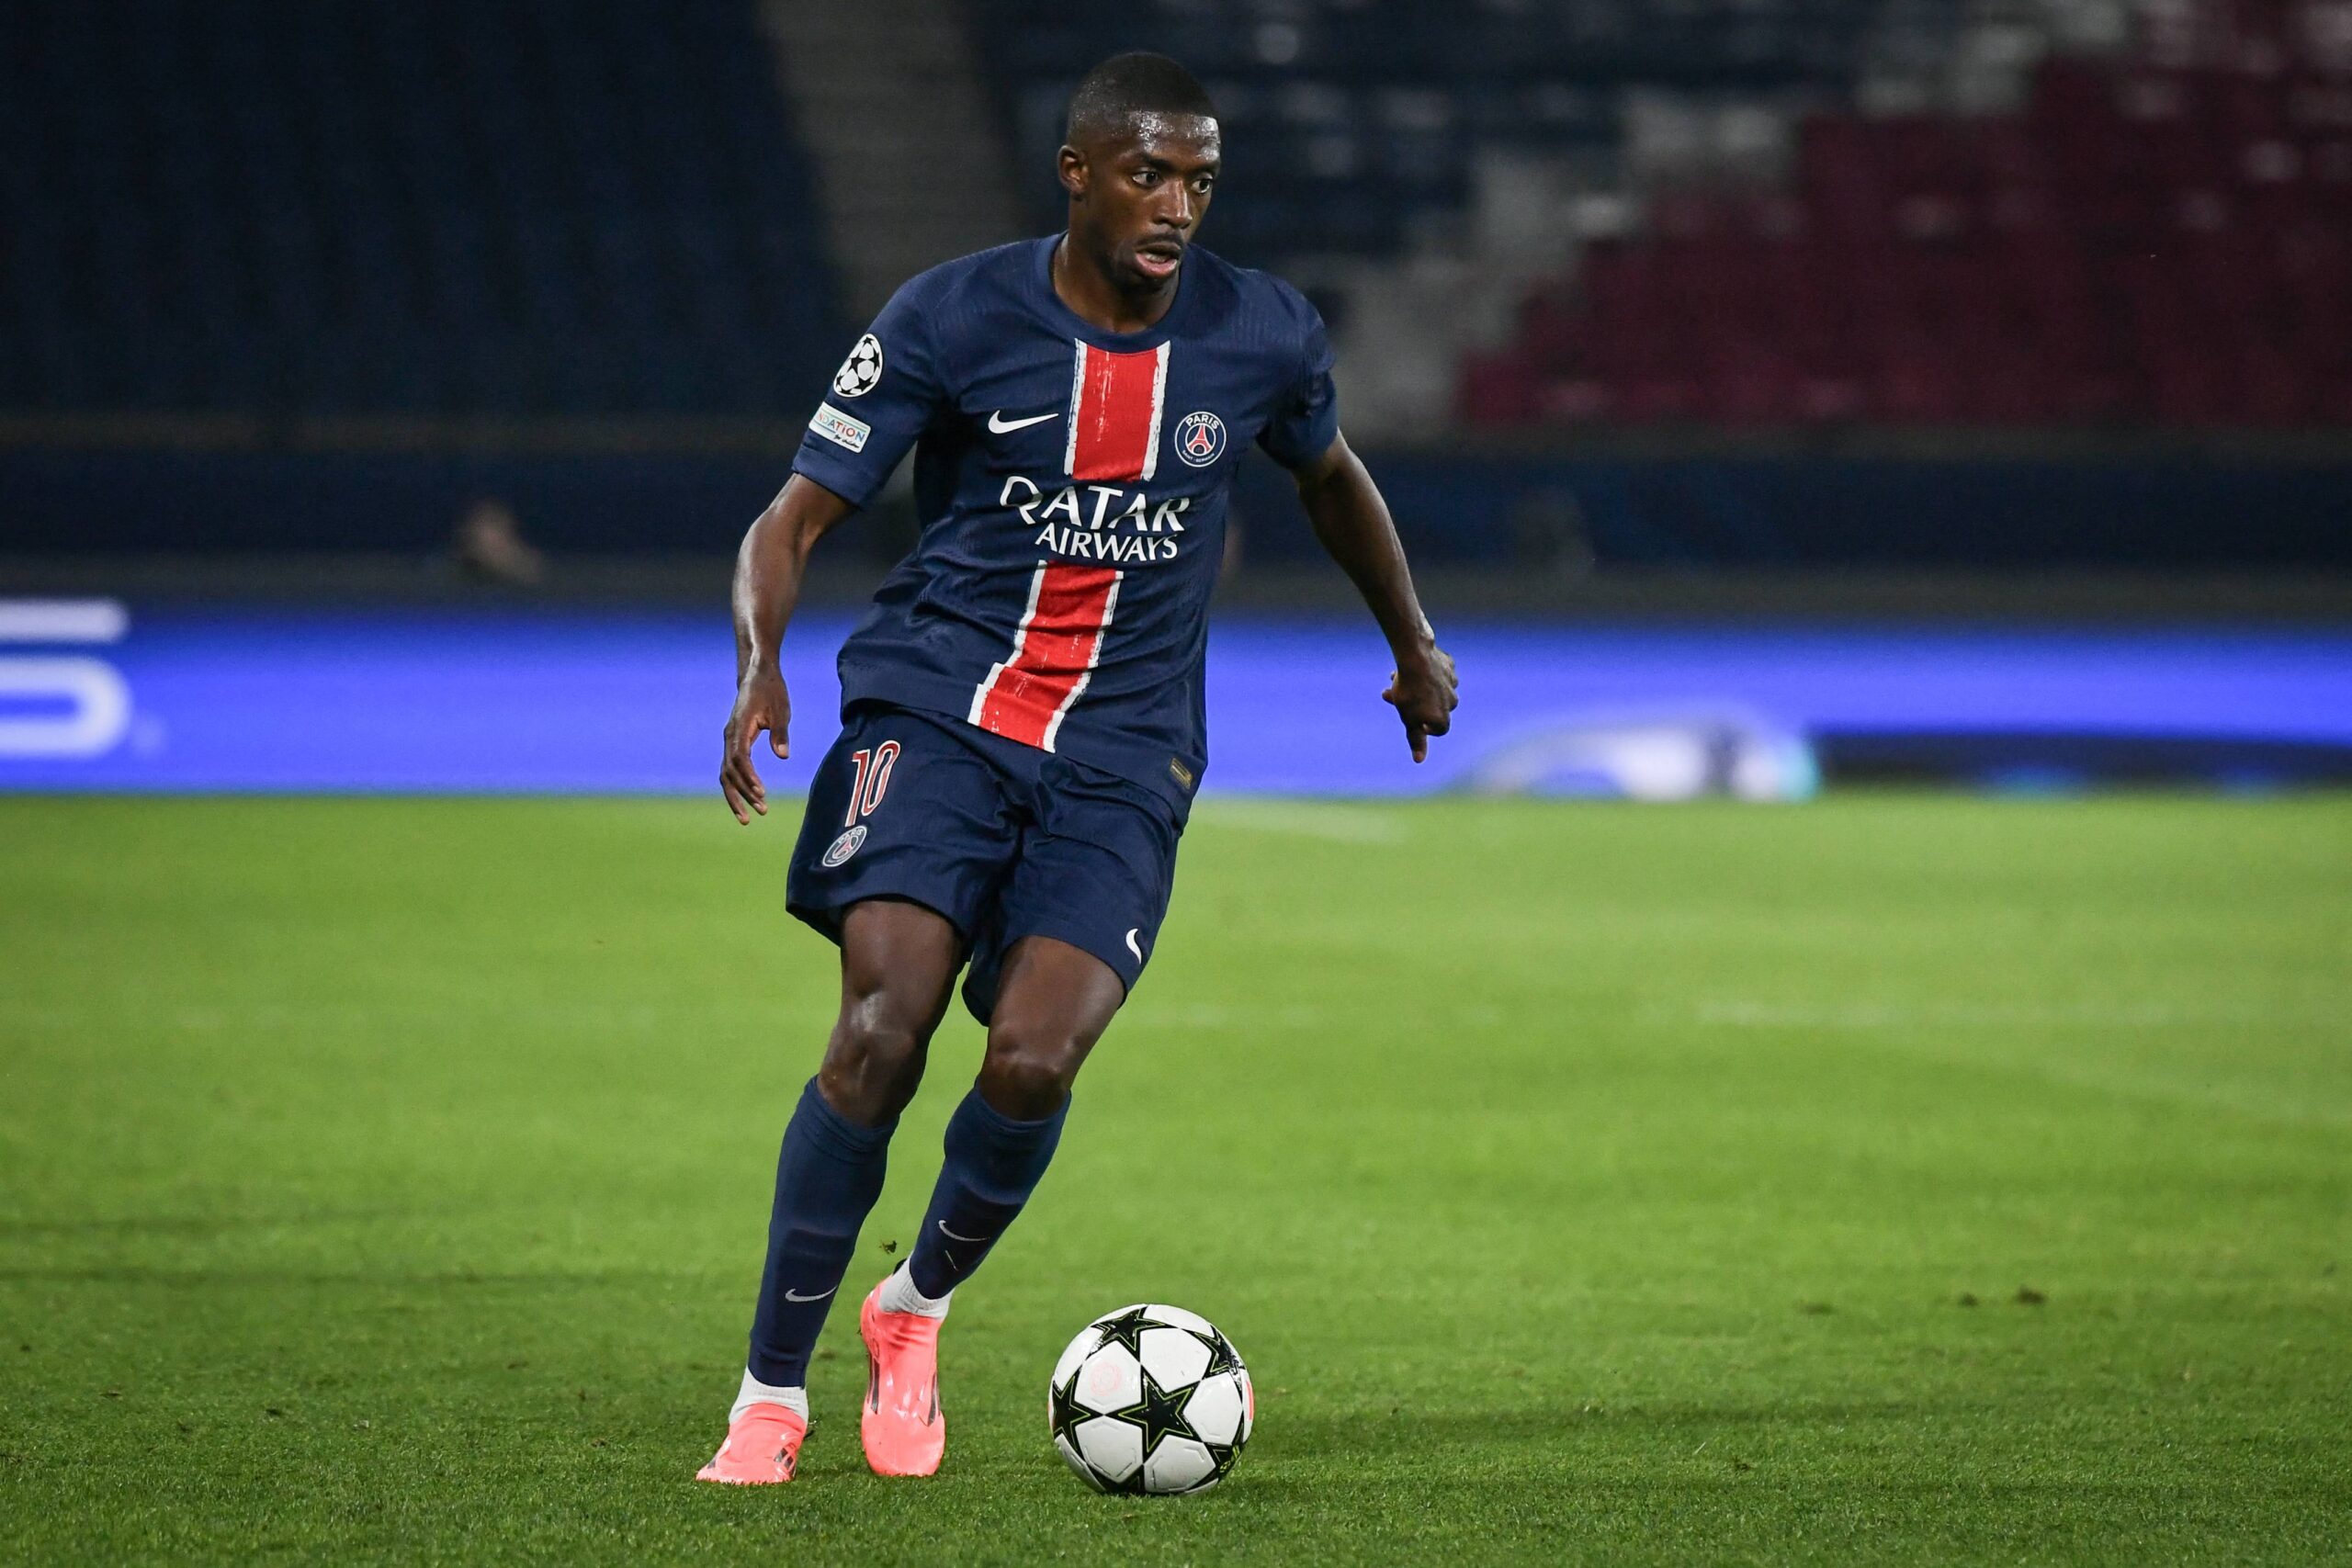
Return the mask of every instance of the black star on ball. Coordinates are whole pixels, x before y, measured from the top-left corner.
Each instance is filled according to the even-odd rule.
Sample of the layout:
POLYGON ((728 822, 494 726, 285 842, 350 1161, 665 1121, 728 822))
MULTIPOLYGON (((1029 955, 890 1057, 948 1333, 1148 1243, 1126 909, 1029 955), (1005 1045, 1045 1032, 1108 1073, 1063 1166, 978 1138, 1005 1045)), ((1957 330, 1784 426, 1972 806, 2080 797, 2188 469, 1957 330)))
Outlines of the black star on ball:
POLYGON ((1198 1440, 1199 1435, 1184 1416, 1184 1407, 1197 1385, 1188 1385, 1173 1392, 1162 1389, 1147 1369, 1142 1371, 1142 1397, 1139 1404, 1114 1414, 1116 1418, 1141 1428, 1143 1436, 1143 1453, 1148 1459, 1166 1437, 1176 1436, 1198 1440))
POLYGON ((1098 1348, 1116 1343, 1123 1346, 1140 1361, 1140 1336, 1148 1328, 1165 1326, 1148 1317, 1143 1307, 1137 1306, 1100 1321, 1096 1325, 1101 1335, 1098 1348))
POLYGON ((1057 1385, 1050 1389, 1050 1417, 1051 1432, 1054 1437, 1067 1439, 1075 1444, 1074 1427, 1095 1415, 1074 1398, 1079 1376, 1074 1372, 1066 1385, 1057 1385))
POLYGON ((1211 1357, 1202 1375, 1202 1381, 1222 1372, 1229 1372, 1240 1370, 1241 1363, 1231 1344, 1218 1332, 1213 1329, 1207 1333, 1187 1330, 1208 1348, 1211 1357))

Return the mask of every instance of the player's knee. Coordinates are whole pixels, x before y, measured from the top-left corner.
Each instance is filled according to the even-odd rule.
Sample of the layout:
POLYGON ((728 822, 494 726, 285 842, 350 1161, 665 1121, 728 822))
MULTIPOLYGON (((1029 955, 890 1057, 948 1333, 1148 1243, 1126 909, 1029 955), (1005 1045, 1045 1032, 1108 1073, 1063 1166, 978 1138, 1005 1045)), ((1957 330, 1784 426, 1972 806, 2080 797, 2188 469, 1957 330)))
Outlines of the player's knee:
POLYGON ((845 1115, 867 1124, 879 1124, 902 1110, 921 1083, 929 1033, 883 994, 854 998, 846 1002, 836 1024, 820 1073, 820 1083, 828 1100, 845 1115))
POLYGON ((1064 1031, 1000 1026, 991 1030, 982 1072, 983 1097, 1000 1111, 1022 1120, 1050 1116, 1067 1097, 1091 1043, 1064 1031))

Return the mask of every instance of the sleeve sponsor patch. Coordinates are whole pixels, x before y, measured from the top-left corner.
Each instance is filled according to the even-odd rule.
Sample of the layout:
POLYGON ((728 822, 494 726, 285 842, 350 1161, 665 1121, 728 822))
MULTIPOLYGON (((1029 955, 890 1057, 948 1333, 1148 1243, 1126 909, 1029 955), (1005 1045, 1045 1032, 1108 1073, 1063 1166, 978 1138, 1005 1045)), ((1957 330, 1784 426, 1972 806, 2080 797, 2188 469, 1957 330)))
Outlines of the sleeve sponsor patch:
POLYGON ((862 452, 872 434, 870 425, 850 416, 828 403, 822 403, 809 423, 811 430, 852 452, 862 452))

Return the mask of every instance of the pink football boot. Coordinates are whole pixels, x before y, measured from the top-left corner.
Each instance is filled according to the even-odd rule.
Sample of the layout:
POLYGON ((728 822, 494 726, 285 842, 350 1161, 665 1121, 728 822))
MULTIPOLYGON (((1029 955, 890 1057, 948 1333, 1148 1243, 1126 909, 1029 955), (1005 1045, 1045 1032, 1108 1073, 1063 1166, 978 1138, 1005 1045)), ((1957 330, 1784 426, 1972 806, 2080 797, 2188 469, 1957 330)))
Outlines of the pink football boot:
POLYGON ((807 1419, 777 1404, 764 1402, 751 1404, 730 1426, 729 1434, 711 1461, 695 1473, 697 1480, 726 1484, 750 1485, 783 1483, 794 1478, 798 1452, 808 1430, 807 1419))
POLYGON ((861 1415, 861 1438, 869 1466, 876 1473, 888 1476, 926 1476, 937 1472, 944 1449, 945 1423, 938 1400, 936 1350, 941 1320, 913 1313, 887 1312, 880 1308, 878 1284, 861 1305, 860 1330, 869 1359, 869 1386, 861 1415))

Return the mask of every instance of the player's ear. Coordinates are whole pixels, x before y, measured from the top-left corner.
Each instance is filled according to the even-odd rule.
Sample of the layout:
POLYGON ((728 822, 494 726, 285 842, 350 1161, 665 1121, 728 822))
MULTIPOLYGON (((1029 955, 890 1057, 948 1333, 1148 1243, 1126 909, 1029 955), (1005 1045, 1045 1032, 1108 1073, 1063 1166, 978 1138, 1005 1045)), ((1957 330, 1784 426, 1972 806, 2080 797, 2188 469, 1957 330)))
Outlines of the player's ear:
POLYGON ((1059 149, 1057 156, 1057 176, 1062 186, 1072 199, 1083 199, 1087 190, 1089 171, 1084 154, 1072 146, 1066 144, 1059 149))

